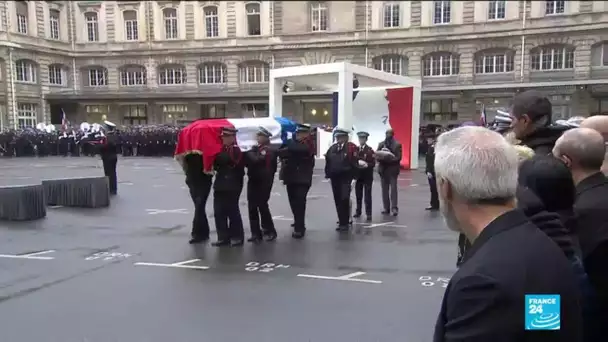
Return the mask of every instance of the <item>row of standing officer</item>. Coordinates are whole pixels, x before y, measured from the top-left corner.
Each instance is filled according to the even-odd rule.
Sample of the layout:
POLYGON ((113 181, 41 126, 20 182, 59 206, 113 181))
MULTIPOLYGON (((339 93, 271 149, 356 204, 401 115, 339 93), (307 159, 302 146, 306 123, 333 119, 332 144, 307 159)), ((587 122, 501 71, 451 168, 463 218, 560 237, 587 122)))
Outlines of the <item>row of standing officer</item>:
POLYGON ((294 217, 294 227, 293 238, 300 239, 305 236, 306 229, 305 224, 306 198, 312 182, 316 147, 310 135, 311 126, 307 125, 298 125, 295 133, 295 137, 276 150, 270 144, 271 133, 262 127, 257 131, 258 144, 247 152, 243 152, 236 144, 236 129, 226 127, 221 130, 222 148, 214 159, 213 168, 215 172, 215 181, 212 175, 203 172, 202 155, 190 154, 185 157, 184 166, 186 173, 186 182, 189 188, 191 197, 195 205, 191 244, 201 243, 209 240, 210 231, 205 209, 209 193, 213 190, 214 199, 213 203, 215 224, 217 232, 217 240, 212 245, 217 247, 228 246, 242 246, 244 242, 244 228, 239 206, 239 198, 244 185, 245 167, 248 175, 247 196, 251 235, 248 241, 255 243, 276 240, 277 234, 268 204, 278 166, 278 160, 281 161, 280 178, 287 187, 288 200, 294 217))

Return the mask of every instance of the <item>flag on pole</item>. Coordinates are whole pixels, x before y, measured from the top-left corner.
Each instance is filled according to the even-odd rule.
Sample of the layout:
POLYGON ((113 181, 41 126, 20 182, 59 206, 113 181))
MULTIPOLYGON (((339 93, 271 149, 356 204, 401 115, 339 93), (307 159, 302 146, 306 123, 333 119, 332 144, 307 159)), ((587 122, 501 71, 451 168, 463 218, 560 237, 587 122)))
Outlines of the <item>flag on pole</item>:
POLYGON ((485 109, 485 105, 483 103, 482 106, 480 118, 480 122, 483 127, 487 126, 487 118, 485 109))
POLYGON ((61 121, 62 128, 64 131, 67 130, 68 124, 69 126, 69 121, 67 119, 65 111, 61 107, 62 115, 62 123, 61 121))

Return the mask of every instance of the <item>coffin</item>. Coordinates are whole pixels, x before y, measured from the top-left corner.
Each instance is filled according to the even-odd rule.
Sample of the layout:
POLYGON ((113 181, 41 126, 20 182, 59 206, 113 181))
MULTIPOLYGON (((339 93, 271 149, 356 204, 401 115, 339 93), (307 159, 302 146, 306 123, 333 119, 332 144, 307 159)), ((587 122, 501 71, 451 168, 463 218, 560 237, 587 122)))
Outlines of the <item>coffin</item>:
POLYGON ((19 221, 28 221, 40 219, 46 217, 46 206, 44 189, 42 185, 24 185, 22 186, 6 186, 0 187, 0 220, 19 221))
POLYGON ((44 190, 47 204, 55 206, 95 208, 105 207, 109 206, 110 202, 109 184, 108 177, 94 177, 74 178, 43 180, 42 183, 44 190))

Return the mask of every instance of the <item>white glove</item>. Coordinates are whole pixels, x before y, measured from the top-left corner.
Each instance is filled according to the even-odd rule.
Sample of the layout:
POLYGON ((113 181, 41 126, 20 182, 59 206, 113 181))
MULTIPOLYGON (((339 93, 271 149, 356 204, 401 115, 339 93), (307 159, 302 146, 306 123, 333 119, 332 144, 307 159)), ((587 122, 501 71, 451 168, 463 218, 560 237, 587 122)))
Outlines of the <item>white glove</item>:
POLYGON ((359 160, 358 162, 358 166, 364 168, 365 168, 369 165, 363 160, 359 160))
POLYGON ((433 173, 428 172, 426 173, 427 175, 428 180, 429 179, 433 179, 434 178, 432 174, 433 173))

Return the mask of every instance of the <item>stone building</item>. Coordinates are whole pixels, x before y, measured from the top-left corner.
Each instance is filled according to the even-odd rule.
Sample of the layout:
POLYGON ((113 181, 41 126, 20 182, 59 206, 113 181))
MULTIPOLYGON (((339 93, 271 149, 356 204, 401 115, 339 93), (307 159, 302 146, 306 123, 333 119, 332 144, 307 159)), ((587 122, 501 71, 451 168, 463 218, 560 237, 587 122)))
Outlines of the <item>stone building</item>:
MULTIPOLYGON (((264 116, 268 113, 268 69, 309 64, 348 61, 389 72, 422 78, 423 87, 422 123, 448 124, 476 118, 482 106, 491 114, 493 108, 507 106, 511 97, 522 89, 539 88, 551 96, 557 118, 608 112, 608 2, 598 1, 0 1, 0 116, 3 127, 25 126, 41 122, 60 123, 64 113, 71 122, 98 122, 104 118, 123 124, 187 122, 199 118, 264 116)), ((285 116, 311 123, 329 123, 332 109, 330 94, 292 83, 283 106, 285 116)))

